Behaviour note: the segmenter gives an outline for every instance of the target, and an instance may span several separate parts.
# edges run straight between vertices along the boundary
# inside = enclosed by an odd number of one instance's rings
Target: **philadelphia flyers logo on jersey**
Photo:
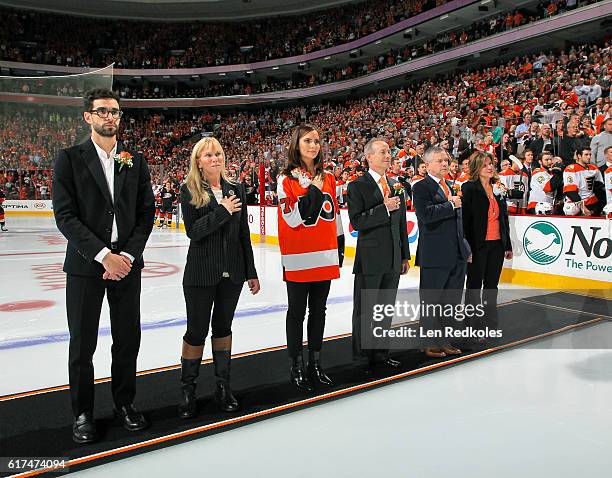
[[[326,221],[333,221],[336,215],[336,213],[332,196],[329,193],[323,192],[324,199],[320,210],[318,215],[314,215],[308,219],[304,222],[304,226],[315,226],[320,218]]]

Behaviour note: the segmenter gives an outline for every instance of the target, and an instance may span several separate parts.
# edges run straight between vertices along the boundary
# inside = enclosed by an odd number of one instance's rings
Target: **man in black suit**
[[[559,140],[558,154],[563,160],[564,167],[574,163],[576,159],[576,152],[579,151],[586,147],[588,148],[590,143],[588,138],[578,136],[579,132],[579,127],[574,121],[567,124],[567,131],[564,137]]]
[[[400,275],[408,272],[410,255],[407,236],[406,217],[406,207],[403,194],[395,194],[395,179],[386,177],[385,173],[390,165],[392,160],[388,144],[381,139],[372,139],[363,150],[369,166],[368,172],[348,185],[349,218],[353,227],[358,233],[356,253],[353,271],[355,275],[354,288],[354,305],[352,321],[352,338],[354,359],[358,359],[364,355],[368,358],[368,366],[363,370],[369,373],[377,362],[392,367],[398,367],[401,363],[388,357],[388,342],[373,340],[372,330],[374,325],[371,306],[375,304],[391,304],[395,302]],[[388,317],[379,324],[384,331],[390,327],[392,317]],[[367,301],[363,303],[362,291],[366,291]],[[368,333],[368,337],[362,337],[362,332]],[[372,346],[363,347],[364,343]]]
[[[538,158],[543,151],[548,151],[553,152],[553,138],[552,129],[550,124],[544,123],[541,127],[540,132],[540,136],[529,144],[529,147],[533,152],[534,157]]]
[[[448,174],[449,155],[442,147],[432,147],[425,152],[424,159],[428,173],[425,179],[413,186],[413,202],[416,212],[419,230],[419,237],[415,264],[420,267],[420,282],[421,300],[426,304],[450,304],[454,306],[460,302],[465,280],[467,261],[471,253],[469,246],[464,237],[461,206],[461,198],[453,195],[451,185],[443,178]],[[426,356],[437,357],[460,354],[460,350],[452,346],[448,338],[443,336],[434,338],[425,349]],[[425,331],[444,331],[444,326],[452,326],[452,321],[434,314],[421,314],[421,328]]]
[[[531,179],[533,172],[537,166],[534,165],[534,158],[535,158],[533,150],[526,148],[523,153],[523,156],[522,160],[523,164],[522,170],[527,176],[528,183],[527,187],[528,187],[526,194],[530,194],[531,188]]]
[[[469,144],[465,139],[460,136],[460,132],[457,128],[453,132],[453,136],[449,140],[449,146],[448,150],[453,157],[458,160],[459,163],[468,157],[470,153],[470,149]]]
[[[97,89],[85,93],[83,118],[91,127],[91,138],[84,143],[60,151],[55,161],[53,183],[53,208],[57,226],[68,241],[63,271],[67,272],[66,303],[70,336],[69,355],[69,376],[72,406],[75,419],[73,426],[73,440],[79,444],[95,441],[96,429],[93,417],[94,397],[94,373],[92,358],[96,347],[101,307],[105,292],[108,297],[113,342],[112,349],[112,393],[117,413],[126,429],[136,431],[147,427],[147,421],[132,405],[135,396],[136,362],[140,344],[140,295],[144,248],[153,226],[154,214],[154,200],[147,163],[142,155],[123,149],[116,137],[122,112],[119,108],[119,97],[109,90]]]
[[[413,162],[412,164],[414,168],[415,171],[417,171],[420,164],[422,163],[423,159],[423,155],[425,150],[425,146],[424,143],[418,143],[415,148],[416,154],[414,158],[413,157]]]

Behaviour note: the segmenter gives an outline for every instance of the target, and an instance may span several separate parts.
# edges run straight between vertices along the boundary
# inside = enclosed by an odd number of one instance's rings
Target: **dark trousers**
[[[394,304],[396,299],[400,276],[396,271],[385,274],[355,274],[352,323],[352,338],[353,358],[356,360],[365,355],[371,362],[379,359],[383,360],[388,357],[388,340],[374,337],[373,330],[375,326],[387,331],[391,327],[392,317],[386,317],[381,321],[375,323],[373,319],[373,305],[382,305]]]
[[[97,344],[99,322],[103,298],[106,292],[109,305],[112,341],[111,354],[112,396],[117,407],[133,403],[135,395],[136,375],[136,363],[141,339],[140,314],[141,270],[132,269],[128,275],[120,281],[103,280],[99,277],[87,277],[68,274],[66,288],[67,319],[70,334],[69,351],[69,380],[73,414],[77,416],[84,412],[93,411],[94,403],[94,369],[92,360]]]
[[[501,240],[485,241],[485,245],[472,253],[472,263],[468,265],[467,271],[466,296],[466,303],[477,305],[483,302],[485,303],[485,314],[482,320],[476,322],[475,326],[481,328],[488,324],[491,328],[497,325],[497,293],[499,281],[503,265],[505,251]]]
[[[298,282],[286,281],[288,300],[288,308],[286,318],[287,345],[289,356],[293,358],[297,357],[302,353],[303,343],[303,323],[308,305],[308,320],[307,327],[308,347],[310,351],[320,351],[322,347],[326,312],[326,304],[332,280],[325,281],[305,282]]]
[[[497,289],[504,260],[504,248],[501,240],[485,241],[485,245],[479,249],[472,252],[472,263],[468,264],[467,269],[467,289],[475,289],[479,290],[484,287],[484,289]]]
[[[231,326],[243,285],[234,283],[228,278],[224,278],[217,284],[209,287],[183,286],[187,315],[187,331],[183,338],[186,343],[193,346],[200,346],[204,344],[210,327],[212,326],[212,336],[217,339],[231,335]]]
[[[420,267],[420,284],[419,289],[421,302],[426,306],[455,306],[461,304],[466,273],[466,262],[458,255],[457,262],[451,267]],[[438,309],[432,307],[427,309],[427,313],[422,313],[420,319],[420,326],[424,332],[429,331],[442,331],[442,337],[433,337],[426,340],[423,344],[428,347],[441,347],[449,345],[450,340],[444,336],[445,327],[461,328],[462,324],[458,323],[453,317],[438,313]]]

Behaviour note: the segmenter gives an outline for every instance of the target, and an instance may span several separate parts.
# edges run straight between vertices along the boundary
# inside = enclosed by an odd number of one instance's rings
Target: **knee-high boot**
[[[238,410],[239,406],[238,402],[233,394],[229,383],[230,377],[231,351],[231,346],[232,336],[218,338],[212,338],[213,358],[215,369],[216,386],[215,395],[215,400],[221,410],[228,412],[234,412]]]
[[[192,418],[197,415],[196,385],[196,380],[199,375],[199,371],[201,363],[203,351],[203,346],[192,346],[184,342],[183,345],[183,351],[181,359],[181,401],[179,405],[179,416],[185,419]]]

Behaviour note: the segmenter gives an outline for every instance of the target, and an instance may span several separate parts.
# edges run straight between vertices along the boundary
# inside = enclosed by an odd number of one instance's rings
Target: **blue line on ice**
[[[69,339],[69,332],[63,332],[45,335],[29,337],[17,338],[0,341],[0,350],[15,349],[60,342],[67,342]],[[237,310],[233,318],[237,319],[280,312],[284,312],[288,309],[286,304],[271,305]],[[140,328],[144,331],[170,327],[183,326],[186,324],[186,316],[176,317],[177,318],[166,319],[154,322],[142,323]],[[328,298],[328,304],[339,304],[348,302],[352,302],[352,296],[341,296]],[[111,331],[110,327],[101,327],[97,336],[111,336]]]

